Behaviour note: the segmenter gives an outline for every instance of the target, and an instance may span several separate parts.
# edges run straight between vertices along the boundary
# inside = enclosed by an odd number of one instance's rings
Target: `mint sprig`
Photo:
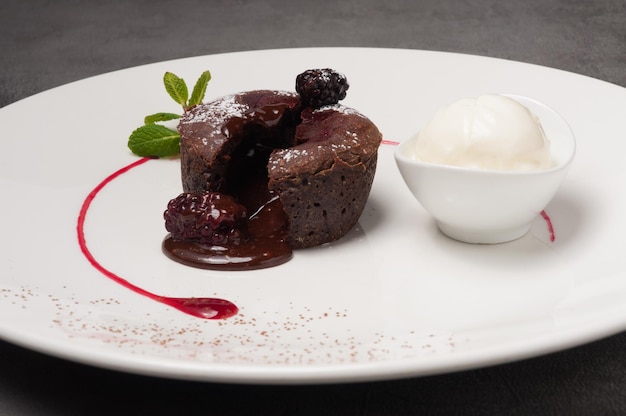
[[[208,84],[211,79],[211,75],[209,71],[206,71],[201,74],[196,83],[192,92],[191,98],[187,104],[187,108],[201,103],[204,98],[205,94]]]
[[[142,157],[167,157],[177,155],[180,151],[180,134],[175,130],[156,123],[174,120],[180,118],[180,114],[165,112],[154,113],[144,118],[144,125],[134,130],[128,138],[128,148],[135,154]],[[204,98],[211,75],[209,71],[204,71],[197,80],[192,91],[190,98],[186,82],[181,78],[169,71],[164,74],[163,81],[166,91],[174,101],[181,105],[184,111],[202,102]]]
[[[178,132],[158,124],[148,124],[140,127],[131,133],[129,140],[129,146],[134,153],[140,156],[161,157],[171,156],[179,153],[180,136]]]
[[[179,114],[171,113],[165,113],[161,112],[163,113],[156,113],[151,115],[147,115],[144,119],[144,124],[153,124],[157,122],[161,122],[173,120],[177,119],[181,117]]]
[[[169,71],[164,74],[163,80],[166,90],[172,99],[184,107],[186,107],[188,99],[188,90],[185,81]]]

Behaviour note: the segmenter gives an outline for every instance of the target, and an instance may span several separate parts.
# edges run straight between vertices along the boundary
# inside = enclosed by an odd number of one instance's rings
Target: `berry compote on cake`
[[[257,90],[228,95],[207,103],[196,105],[186,110],[179,123],[182,185],[184,193],[170,203],[164,215],[169,233],[163,244],[164,252],[174,260],[196,267],[215,269],[251,269],[278,265],[292,258],[291,250],[316,246],[341,238],[356,224],[365,206],[376,170],[377,152],[383,136],[368,118],[357,111],[337,103],[345,97],[349,86],[345,77],[332,69],[315,69],[299,74],[296,80],[296,92]]]

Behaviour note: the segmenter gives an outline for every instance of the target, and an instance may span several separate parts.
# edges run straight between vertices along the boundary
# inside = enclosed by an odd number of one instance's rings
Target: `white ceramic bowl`
[[[537,101],[523,96],[503,94],[518,101],[539,117],[546,136],[550,141],[554,167],[543,170],[520,172],[473,169],[429,163],[414,159],[411,155],[416,140],[415,136],[399,145],[395,152],[396,163],[406,184],[417,200],[434,218],[439,228],[445,235],[462,242],[492,244],[510,241],[521,237],[529,230],[531,222],[548,205],[560,186],[574,157],[576,147],[574,135],[566,121],[554,110]]]

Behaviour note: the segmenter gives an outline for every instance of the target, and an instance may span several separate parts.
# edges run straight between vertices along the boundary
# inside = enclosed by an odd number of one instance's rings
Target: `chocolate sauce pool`
[[[163,253],[173,260],[192,267],[207,269],[224,270],[250,270],[276,266],[286,262],[292,258],[292,248],[285,242],[286,234],[286,218],[277,198],[265,204],[253,217],[248,220],[248,237],[238,244],[216,245],[208,245],[194,242],[175,239],[170,235],[166,236],[162,244]]]

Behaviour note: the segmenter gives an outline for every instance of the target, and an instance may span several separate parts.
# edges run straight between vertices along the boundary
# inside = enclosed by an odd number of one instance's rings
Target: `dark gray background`
[[[466,53],[516,60],[558,68],[626,86],[626,0],[567,1],[551,0],[504,1],[500,0],[385,0],[303,1],[271,0],[175,1],[147,0],[137,1],[1,0],[0,5],[0,107],[47,89],[104,72],[170,59],[224,52],[274,48],[318,46],[361,46],[424,49]],[[0,415],[165,414],[290,414],[393,415],[416,414],[459,415],[575,415],[626,414],[626,336],[625,332],[595,343],[535,359],[461,373],[396,381],[325,386],[244,386],[162,380],[92,368],[35,353],[0,341]]]

